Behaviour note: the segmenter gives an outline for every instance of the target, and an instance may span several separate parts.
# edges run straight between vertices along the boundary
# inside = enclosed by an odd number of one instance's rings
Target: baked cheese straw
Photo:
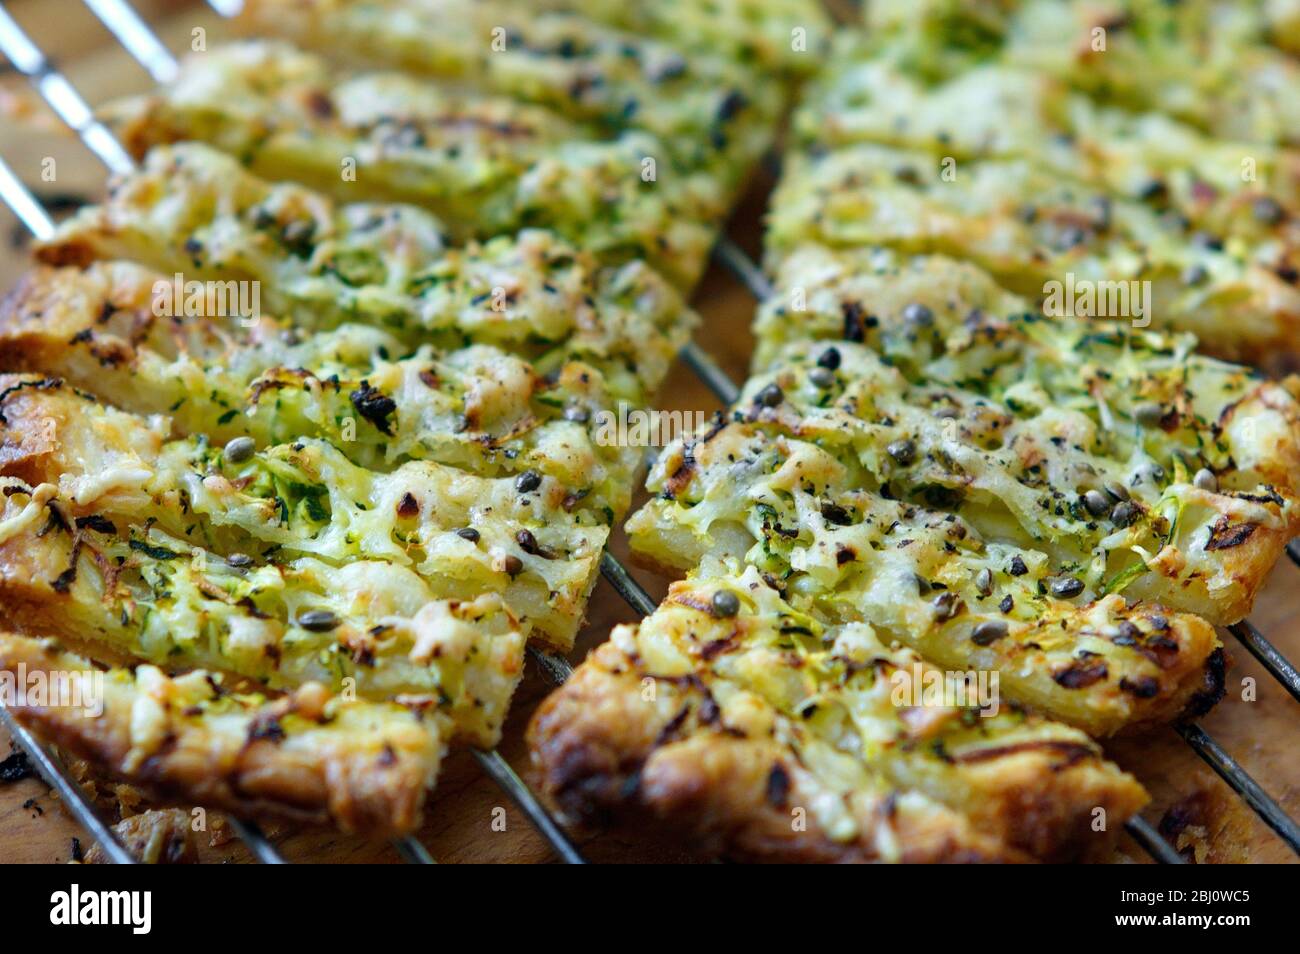
[[[1103,736],[1204,710],[1222,694],[1223,660],[1209,622],[1227,624],[1242,618],[1297,525],[1294,487],[1297,407],[1286,391],[1242,369],[1193,354],[1189,344],[1112,326],[1048,322],[1025,311],[984,312],[1004,294],[985,280],[986,298],[961,300],[953,288],[979,289],[979,273],[965,265],[866,270],[869,253],[838,260],[845,270],[830,278],[836,258],[818,249],[807,254],[800,287],[812,304],[811,333],[840,336],[846,315],[871,316],[870,341],[884,358],[856,342],[791,343],[747,387],[731,418],[663,452],[648,482],[656,496],[628,524],[633,550],[642,560],[680,573],[709,556],[758,567],[789,592],[795,604],[834,620],[865,619],[945,667],[999,669],[1010,697]],[[781,317],[770,312],[758,328],[779,326]]]
[[[627,526],[636,560],[678,574],[708,559],[732,568],[754,567],[803,611],[829,621],[868,621],[887,639],[904,643],[948,670],[997,670],[1007,697],[1099,736],[1146,728],[1210,707],[1223,695],[1223,656],[1212,627],[1197,617],[1090,591],[1078,603],[1052,594],[1050,587],[1058,578],[1079,579],[1061,572],[1057,554],[981,531],[975,518],[917,506],[882,497],[870,472],[805,441],[742,423],[725,425],[709,437],[668,449],[648,486],[660,495],[635,514]]]
[[[414,571],[438,598],[472,599],[483,593],[500,594],[524,627],[540,639],[566,649],[571,646],[597,573],[609,527],[582,512],[569,515],[562,506],[567,491],[552,479],[533,474],[516,478],[481,478],[430,462],[411,462],[385,475],[358,468],[327,442],[304,439],[258,452],[246,438],[215,448],[203,436],[165,443],[161,424],[103,406],[49,378],[0,377],[1,434],[6,448],[0,471],[32,485],[57,485],[69,519],[154,528],[217,554],[239,553],[256,563],[308,555],[342,567],[358,559],[387,562]]]
[[[1194,246],[1212,247],[1271,272],[1293,287],[1300,272],[1300,151],[1267,145],[1211,140],[1196,129],[1163,115],[1100,107],[1055,79],[1024,69],[991,63],[935,83],[890,61],[888,49],[874,56],[857,44],[845,43],[838,50],[843,64],[830,72],[796,115],[793,126],[807,149],[872,143],[931,153],[927,175],[947,161],[960,180],[965,162],[992,159],[1023,159],[1066,182],[1084,184],[1096,193],[1076,224],[1085,229],[1109,229],[1112,197],[1139,203]],[[1291,350],[1296,314],[1285,311],[1256,317],[1249,324],[1215,329],[1214,341],[1233,341],[1219,348],[1260,362]],[[1203,288],[1206,278],[1193,263],[1180,277],[1187,288]],[[1038,208],[1025,205],[1021,214],[1037,214]],[[1167,319],[1179,326],[1181,312]]]
[[[1276,384],[1251,369],[1198,354],[1194,338],[1133,329],[1124,323],[1045,317],[974,266],[940,257],[899,255],[884,249],[837,251],[809,245],[786,259],[775,293],[756,318],[756,368],[772,371],[781,354],[803,351],[802,363],[825,357],[811,342],[862,344],[844,351],[854,366],[841,377],[825,368],[790,389],[795,403],[839,422],[833,401],[846,384],[839,407],[860,421],[875,420],[872,441],[913,440],[919,452],[906,464],[884,451],[863,462],[883,481],[893,478],[928,505],[943,501],[935,486],[965,493],[1007,473],[1016,481],[991,494],[1030,538],[1060,546],[1063,538],[1084,532],[1087,552],[1101,544],[1113,558],[1139,541],[1111,535],[1167,523],[1180,554],[1166,553],[1152,543],[1148,561],[1166,580],[1145,576],[1126,580],[1127,592],[1165,600],[1223,626],[1246,617],[1264,576],[1296,528],[1296,498],[1300,493],[1300,405],[1292,394],[1293,383]],[[963,457],[969,445],[999,463],[989,469]],[[872,394],[872,404],[851,405],[863,386]],[[1051,492],[1052,506],[1034,500],[1043,489]]]
[[[1272,43],[1296,51],[1300,20],[1288,4],[1240,3],[1204,0],[1168,4],[1160,0],[1015,0],[998,4],[944,0],[887,0],[869,5],[867,35],[932,75],[951,75],[992,58],[1060,79],[1103,102],[1132,110],[1163,112],[1221,138],[1264,143],[1297,143],[1300,109],[1293,91],[1300,87],[1300,63]]]
[[[728,190],[717,174],[684,166],[658,138],[637,129],[608,140],[541,107],[455,91],[403,74],[368,74],[339,80],[324,60],[277,43],[251,42],[219,48],[185,60],[177,80],[156,92],[108,106],[107,116],[131,153],[141,159],[152,146],[198,139],[233,155],[264,179],[298,181],[345,201],[368,200],[412,202],[440,216],[456,243],[512,233],[529,226],[548,227],[575,244],[606,259],[644,258],[681,287],[690,288],[703,270],[718,222],[728,209]]]
[[[768,264],[775,271],[782,256],[805,243],[844,247],[883,245],[905,252],[941,254],[967,260],[988,270],[1006,287],[1043,304],[1054,315],[1076,312],[1075,288],[1124,288],[1134,294],[1125,304],[1094,303],[1092,314],[1193,331],[1204,346],[1224,356],[1266,358],[1293,340],[1300,317],[1300,291],[1270,266],[1210,237],[1199,244],[1180,218],[1165,216],[1144,203],[1116,198],[1099,188],[1073,180],[1025,159],[974,160],[958,164],[949,171],[928,152],[864,144],[788,160],[786,175],[774,195],[768,237]],[[1065,288],[1069,290],[1052,300],[1052,287]]]
[[[1159,113],[1137,113],[1098,105],[1054,78],[1022,68],[1000,64],[985,65],[935,83],[881,56],[846,43],[839,62],[805,100],[792,122],[802,146],[836,147],[864,142],[923,150],[961,162],[974,159],[1027,158],[1069,179],[1098,185],[1123,198],[1142,201],[1166,215],[1184,217],[1191,229],[1229,244],[1238,239],[1255,255],[1286,253],[1295,242],[1294,214],[1300,204],[1300,153],[1291,148],[1210,138],[1195,128]]]
[[[6,501],[0,519],[0,614],[6,627],[101,645],[113,653],[168,667],[200,667],[259,682],[277,691],[315,682],[371,700],[394,699],[448,714],[455,726],[455,740],[485,747],[495,746],[511,694],[522,675],[524,628],[495,592],[468,599],[443,599],[411,568],[360,558],[340,567],[311,557],[265,561],[234,553],[224,558],[155,528],[118,526],[103,517],[74,518],[52,483],[30,487],[16,478],[1,478]]]
[[[284,38],[299,46],[367,67],[404,70],[544,106],[566,116],[613,132],[641,128],[657,136],[684,164],[717,170],[734,190],[773,139],[783,98],[780,84],[763,83],[757,70],[698,51],[686,57],[675,47],[649,38],[642,32],[618,31],[576,16],[533,12],[526,4],[452,0],[262,0],[244,5],[240,24],[255,34]]]
[[[404,834],[418,827],[427,790],[432,787],[442,755],[441,718],[395,704],[344,700],[314,682],[275,700],[225,687],[220,676],[199,670],[171,678],[153,665],[103,668],[84,656],[63,650],[55,641],[4,633],[0,635],[0,670],[27,686],[38,680],[63,692],[36,699],[29,690],[7,710],[22,723],[104,775],[131,783],[161,802],[205,806],[248,817],[334,824],[343,830],[377,837]]]
[[[465,248],[446,248],[443,223],[416,207],[399,204],[336,201],[319,192],[291,183],[271,183],[245,170],[237,161],[205,145],[187,143],[151,150],[140,170],[114,179],[104,205],[87,207],[61,225],[53,239],[38,246],[37,256],[51,264],[85,265],[96,259],[130,259],[152,267],[169,279],[222,282],[227,315],[233,313],[238,282],[255,283],[260,309],[306,331],[326,330],[352,323],[368,324],[393,335],[410,347],[428,344],[451,350],[471,343],[495,346],[535,362],[544,375],[555,371],[564,357],[601,365],[615,385],[626,378],[638,386],[619,394],[638,401],[655,390],[697,320],[674,289],[642,261],[611,268],[552,233],[534,229]],[[169,301],[173,314],[192,314],[183,286]],[[61,302],[37,307],[65,309]]]
[[[533,761],[544,792],[574,821],[603,821],[666,830],[699,850],[744,859],[788,861],[1058,861],[1103,857],[1126,820],[1148,800],[1139,783],[1104,760],[1098,747],[1079,731],[1003,706],[996,712],[972,700],[923,699],[924,687],[943,675],[907,649],[891,649],[865,622],[826,625],[792,608],[752,566],[739,577],[700,574],[673,586],[665,603],[637,627],[621,626],[535,714],[529,733]]]
[[[608,373],[562,353],[543,358],[541,366],[487,344],[446,351],[427,345],[412,350],[378,327],[352,324],[307,336],[269,316],[254,320],[157,315],[153,306],[159,274],[126,263],[101,263],[85,269],[48,269],[29,274],[0,306],[0,367],[54,376],[128,411],[168,416],[177,434],[205,436],[216,445],[249,436],[261,447],[315,437],[329,442],[358,465],[385,472],[409,460],[432,460],[484,477],[539,475],[563,486],[565,510],[589,511],[608,524],[625,511],[641,464],[639,451],[600,439],[601,416],[616,413],[621,401],[639,407],[642,385],[617,361],[599,362]]]

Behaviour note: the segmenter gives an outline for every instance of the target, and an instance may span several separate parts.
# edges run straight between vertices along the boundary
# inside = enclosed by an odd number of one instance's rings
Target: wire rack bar
[[[731,405],[738,399],[740,392],[735,384],[706,351],[694,342],[688,342],[679,353],[680,357],[724,405]]]
[[[532,645],[528,645],[527,651],[547,681],[557,685],[567,680],[573,673],[573,666],[565,657],[539,649]]]
[[[475,749],[473,755],[485,773],[491,777],[525,814],[533,825],[546,839],[564,862],[570,864],[587,864],[585,860],[555,819],[541,806],[531,791],[497,750],[487,751]]]
[[[91,151],[115,173],[130,171],[134,164],[130,156],[106,127],[96,119],[89,106],[72,85],[49,61],[4,7],[0,5],[0,49],[18,71],[23,73],[64,123],[74,130]]]
[[[207,0],[208,4],[213,8],[213,10],[223,17],[232,18],[238,15],[242,10],[244,5],[242,0]]]
[[[1292,663],[1249,621],[1245,620],[1228,627],[1229,631],[1243,644],[1268,671],[1296,700],[1300,702],[1300,674]]]
[[[280,865],[289,863],[273,844],[256,823],[228,816],[228,820],[233,830],[259,863]]]
[[[431,865],[438,864],[436,860],[420,841],[413,836],[407,836],[394,840],[393,845],[403,861],[409,864],[418,864]]]
[[[121,0],[83,0],[86,4],[135,59],[145,67],[156,82],[165,83],[174,80],[179,71],[179,63],[158,37],[129,4]]]
[[[1126,830],[1155,860],[1162,864],[1187,864],[1186,860],[1174,847],[1169,844],[1150,823],[1140,816],[1135,816],[1126,822]]]
[[[136,859],[124,845],[113,830],[100,816],[96,808],[79,785],[69,777],[60,763],[30,731],[19,723],[6,708],[0,705],[0,719],[11,736],[25,752],[47,784],[56,791],[72,816],[101,847],[113,864],[136,864]]]
[[[1178,732],[1195,752],[1221,776],[1251,807],[1295,852],[1300,853],[1300,827],[1240,766],[1199,724],[1189,723],[1175,727]]]
[[[618,559],[607,551],[602,554],[600,568],[602,574],[624,600],[641,616],[647,616],[654,612],[656,604]]]
[[[10,208],[29,231],[38,239],[43,240],[48,238],[53,234],[55,227],[54,222],[45,209],[16,175],[8,164],[0,156],[0,193]]]
[[[735,277],[747,288],[756,300],[760,303],[771,297],[774,292],[772,285],[759,266],[729,237],[723,234],[715,244],[713,252],[715,258],[732,272]]]

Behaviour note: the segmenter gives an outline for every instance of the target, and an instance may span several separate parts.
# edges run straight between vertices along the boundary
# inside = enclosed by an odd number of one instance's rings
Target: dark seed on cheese
[[[823,351],[817,360],[818,366],[832,371],[836,370],[840,367],[842,358],[839,350],[833,347],[829,347]]]
[[[328,632],[338,627],[341,621],[334,612],[327,610],[314,610],[301,614],[298,618],[298,626],[313,632]]]
[[[1155,697],[1159,691],[1159,682],[1154,677],[1144,676],[1131,680],[1126,677],[1121,677],[1119,684],[1120,689],[1139,698],[1146,699]]]
[[[1111,512],[1111,520],[1117,527],[1126,527],[1132,524],[1140,514],[1140,508],[1130,501],[1120,501]]]
[[[409,492],[404,493],[397,506],[396,511],[398,516],[404,518],[410,518],[419,515],[419,504],[416,498]]]
[[[246,554],[240,553],[232,553],[226,559],[227,564],[234,568],[246,568],[252,566],[254,562],[253,558]]]
[[[769,384],[760,390],[756,396],[756,401],[761,405],[767,407],[775,407],[784,401],[784,392],[777,384]]]
[[[1058,598],[1067,599],[1073,598],[1082,593],[1085,587],[1083,581],[1073,576],[1064,576],[1053,579],[1049,585],[1050,592]]]
[[[714,593],[711,602],[714,615],[721,618],[733,617],[739,612],[740,606],[738,597],[732,592],[725,590],[720,590]]]
[[[1117,645],[1124,646],[1128,646],[1135,645],[1141,634],[1140,629],[1130,621],[1124,620],[1117,625],[1117,631],[1115,636],[1113,636],[1111,641]]]
[[[1114,500],[1119,501],[1128,500],[1130,495],[1127,489],[1123,484],[1116,482],[1111,482],[1104,485],[1104,489]]]
[[[234,463],[241,463],[251,458],[256,451],[256,443],[251,437],[237,437],[228,442],[225,446],[223,454],[227,461]]]
[[[934,322],[934,316],[932,310],[923,304],[914,301],[903,308],[902,315],[903,321],[908,328],[913,329],[923,328],[932,326]]]
[[[526,493],[534,491],[540,486],[542,478],[536,471],[528,470],[522,473],[516,478],[515,485],[517,491],[521,493]]]
[[[1147,402],[1137,405],[1134,409],[1134,416],[1138,422],[1146,426],[1153,426],[1158,425],[1165,415],[1165,409],[1159,404]]]
[[[1218,488],[1218,481],[1215,475],[1209,469],[1203,468],[1196,472],[1193,479],[1193,484],[1199,489],[1210,492],[1217,492]]]
[[[830,523],[839,526],[845,526],[851,523],[851,516],[847,509],[840,505],[830,502],[822,503],[821,510],[822,517]]]
[[[960,604],[956,595],[950,592],[943,592],[932,601],[934,611],[936,619],[940,621],[945,621],[954,617],[960,612]]]
[[[886,451],[900,466],[908,466],[916,460],[916,447],[914,442],[910,440],[898,440],[887,445]]]
[[[541,555],[541,549],[535,537],[532,532],[526,529],[521,529],[516,534],[516,541],[523,550],[531,555]]]
[[[1021,576],[1028,572],[1027,566],[1019,555],[1012,556],[1012,559],[1008,571],[1011,576]]]
[[[1110,508],[1110,504],[1105,495],[1096,490],[1089,490],[1083,496],[1083,503],[1088,512],[1094,516],[1100,516],[1106,513]]]
[[[466,540],[472,543],[476,543],[480,540],[480,535],[478,531],[472,528],[466,527],[456,531],[457,535]]]
[[[504,558],[503,567],[506,573],[512,577],[517,576],[523,569],[523,564],[522,560],[513,554],[509,554]]]
[[[1006,636],[1008,632],[1008,625],[1005,621],[997,620],[988,620],[977,625],[972,632],[971,638],[977,645],[986,646]]]

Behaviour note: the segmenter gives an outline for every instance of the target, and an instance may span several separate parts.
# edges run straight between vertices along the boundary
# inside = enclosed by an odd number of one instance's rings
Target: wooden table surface
[[[1154,797],[1145,817],[1157,824],[1168,811],[1204,829],[1205,861],[1296,862],[1295,857],[1170,729],[1140,739],[1122,740],[1106,746],[1112,757],[1142,780]],[[1235,664],[1229,673],[1227,698],[1201,724],[1294,816],[1300,815],[1300,707],[1229,634],[1223,637]],[[554,862],[546,842],[465,753],[448,758],[419,837],[440,862]],[[34,99],[23,78],[9,71],[0,77],[0,154],[40,197],[56,206],[101,193],[104,167]],[[12,0],[5,5],[93,104],[149,86],[149,79],[78,0]],[[88,841],[41,780],[33,778],[0,786],[0,862],[60,862],[70,859],[74,838]],[[751,340],[748,331],[754,301],[729,275],[714,267],[693,301],[705,320],[697,339],[737,381],[745,375]],[[1251,618],[1290,659],[1300,659],[1300,570],[1285,561],[1277,567]],[[391,847],[318,830],[271,829],[271,834],[291,861],[396,861]],[[229,33],[207,6],[156,0],[135,0],[134,6],[154,24],[172,51],[187,50],[195,29],[203,28],[210,43]],[[531,667],[516,697],[501,752],[522,775],[526,769],[523,726],[548,688]],[[613,624],[633,619],[631,611],[603,581],[597,587],[573,661],[604,639]],[[588,859],[599,862],[674,860],[677,854],[657,846],[601,834],[577,839]],[[660,405],[666,409],[711,411],[719,405],[690,372],[678,366],[664,388]],[[771,182],[761,178],[733,220],[729,234],[753,255],[761,245],[761,214]],[[7,288],[28,265],[20,224],[3,208],[0,221],[9,251],[0,263],[0,284]],[[237,840],[213,847],[203,840],[203,860],[249,860]],[[1126,841],[1116,861],[1149,861],[1137,845]],[[642,583],[658,599],[666,583],[639,572]],[[54,159],[54,181],[42,180],[46,159]],[[8,752],[8,742],[0,729],[0,757]],[[492,825],[504,807],[507,826]],[[614,552],[626,554],[620,539]]]

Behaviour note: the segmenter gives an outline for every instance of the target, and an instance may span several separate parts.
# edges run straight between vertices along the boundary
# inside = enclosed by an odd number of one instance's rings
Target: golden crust
[[[664,738],[675,715],[662,707],[651,709],[641,701],[642,684],[634,662],[608,642],[597,649],[563,687],[546,699],[531,721],[528,735],[537,784],[556,807],[575,823],[654,831],[704,855],[723,855],[746,861],[802,863],[901,861],[912,863],[1018,862],[1030,859],[978,831],[956,814],[934,805],[889,811],[888,797],[873,799],[860,811],[866,832],[849,842],[836,840],[810,816],[804,831],[793,828],[789,808],[774,804],[769,792],[774,766],[790,764],[790,753],[767,740],[734,738],[721,732],[675,740]],[[900,854],[886,860],[875,841],[879,837],[899,846]],[[796,805],[802,797],[796,782],[786,799]]]
[[[1108,851],[1112,840],[1093,831],[1094,809],[1102,808],[1111,832],[1147,800],[1140,786],[1107,763],[1082,733],[1019,712],[946,708],[894,693],[926,684],[937,672],[907,650],[887,650],[862,623],[825,628],[792,610],[751,571],[741,578],[699,578],[674,585],[665,603],[638,628],[620,627],[537,712],[528,732],[533,760],[543,791],[570,819],[583,824],[653,825],[711,852],[754,859],[935,861],[1098,858]],[[711,597],[722,588],[740,594],[742,609],[734,619],[711,611]]]
[[[130,782],[161,801],[205,805],[249,817],[270,817],[334,825],[378,837],[410,831],[419,824],[425,793],[435,778],[443,748],[437,725],[395,705],[338,700],[318,685],[306,685],[291,695],[272,701],[229,693],[203,671],[174,679],[149,666],[100,672],[89,659],[62,651],[48,642],[4,633],[0,638],[0,667],[19,679],[72,674],[83,683],[83,699],[91,699],[100,685],[102,711],[51,704],[18,704],[7,707],[21,722],[104,774]]]

